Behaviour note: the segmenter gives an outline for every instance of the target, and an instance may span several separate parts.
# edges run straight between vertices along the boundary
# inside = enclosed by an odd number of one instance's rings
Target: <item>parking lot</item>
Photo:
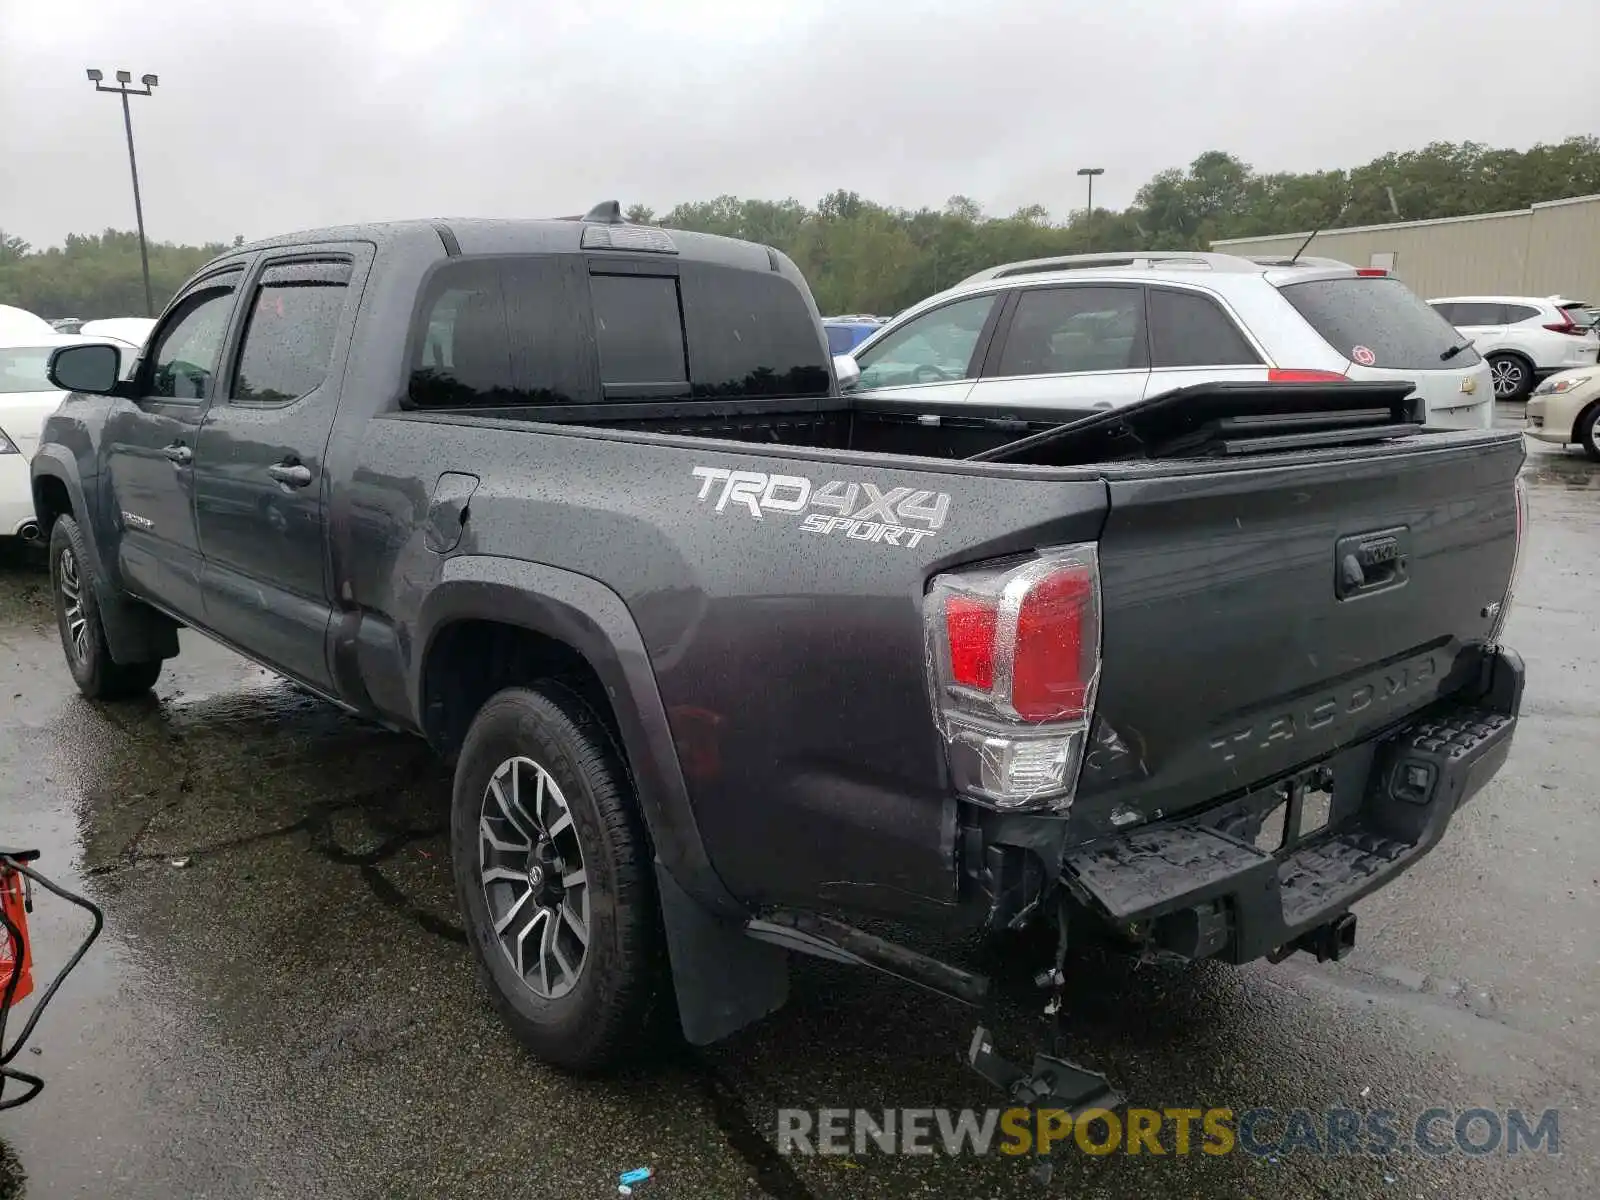
[[[13,554],[0,567],[0,642],[7,650],[0,699],[0,840],[44,848],[43,871],[86,890],[107,909],[107,931],[43,1020],[24,1066],[48,1080],[39,1101],[0,1118],[8,1196],[613,1196],[619,1170],[652,1166],[642,1197],[981,1197],[1041,1194],[1023,1162],[995,1157],[781,1156],[774,1148],[778,1108],[989,1107],[1000,1098],[960,1062],[974,1019],[969,1011],[882,978],[802,960],[787,1010],[708,1051],[668,1050],[646,1070],[605,1081],[574,1081],[533,1062],[514,1045],[479,993],[454,909],[445,836],[450,777],[420,742],[362,725],[188,632],[153,701],[98,709],[78,697],[63,666],[42,566]],[[1600,1188],[1593,1105],[1600,1099],[1600,825],[1595,731],[1600,712],[1600,469],[1575,451],[1529,450],[1530,533],[1508,639],[1529,664],[1524,717],[1509,766],[1458,818],[1442,846],[1396,884],[1359,905],[1358,950],[1342,963],[1170,968],[1081,955],[1068,964],[1071,1053],[1109,1074],[1133,1105],[1153,1108],[1560,1109],[1560,1153],[1374,1157],[1061,1154],[1051,1193],[1079,1196],[1594,1196]],[[1042,996],[1015,980],[1000,1001],[1000,1043],[1019,1053],[1039,1036]],[[38,974],[53,971],[82,924],[44,900],[33,917]]]

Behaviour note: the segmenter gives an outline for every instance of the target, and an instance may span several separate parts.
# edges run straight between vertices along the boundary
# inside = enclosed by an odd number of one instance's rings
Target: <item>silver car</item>
[[[1231,255],[1193,252],[1136,252],[1041,259],[992,267],[906,310],[837,363],[841,383],[858,392],[1023,407],[1035,405],[1091,411],[1112,408],[1200,382],[1318,379],[1409,380],[1425,402],[1430,426],[1485,429],[1492,425],[1494,390],[1488,367],[1465,338],[1401,282],[1381,271],[1320,260],[1283,265]]]

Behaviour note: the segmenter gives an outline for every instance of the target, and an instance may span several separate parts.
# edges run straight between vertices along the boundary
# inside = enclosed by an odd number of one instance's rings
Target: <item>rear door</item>
[[[1409,381],[1426,403],[1428,424],[1448,428],[1490,428],[1493,421],[1493,383],[1478,348],[1465,345],[1472,332],[1457,329],[1394,277],[1341,274],[1298,279],[1291,276],[1276,286],[1305,321],[1344,360],[1346,376],[1352,380]]]
[[[331,611],[325,533],[327,482],[322,466],[339,396],[339,382],[355,316],[355,304],[371,253],[370,247],[353,243],[264,258],[252,279],[237,348],[201,428],[193,467],[199,550],[203,556],[205,624],[214,632],[296,679],[325,690],[332,684],[324,641]]]
[[[1104,820],[1113,804],[1129,804],[1145,819],[1174,814],[1316,761],[1460,687],[1477,663],[1473,648],[1492,634],[1494,606],[1503,602],[1516,554],[1517,520],[1514,480],[1525,456],[1519,435],[1445,436],[1403,442],[1385,450],[1269,459],[1250,465],[1150,463],[1107,468],[1111,509],[1098,547],[1104,603],[1103,654],[1096,703],[1096,750],[1086,762],[1077,801],[1090,819]],[[1351,586],[1346,559],[1357,556],[1359,586]]]
[[[121,528],[117,557],[124,585],[133,593],[155,602],[186,619],[200,619],[200,560],[195,523],[193,464],[199,431],[236,309],[244,265],[235,263],[198,279],[171,305],[154,332],[133,383],[134,400],[117,403],[107,420],[102,439],[111,520]]]
[[[998,291],[955,299],[922,313],[865,345],[853,354],[863,374],[854,392],[874,397],[917,398],[941,402],[967,399],[994,335],[1006,294]]]
[[[1086,283],[1022,288],[1003,317],[977,383],[968,397],[974,403],[998,407],[1047,407],[1089,413],[1141,400],[1150,374],[1143,287],[1137,284]]]

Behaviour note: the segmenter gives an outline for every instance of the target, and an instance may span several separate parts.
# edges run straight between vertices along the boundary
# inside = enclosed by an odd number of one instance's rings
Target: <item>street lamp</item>
[[[152,73],[141,76],[142,87],[132,87],[132,73],[123,69],[115,73],[117,87],[103,84],[103,72],[92,68],[86,71],[88,80],[94,85],[96,92],[120,93],[125,125],[136,213],[147,315],[153,317],[154,311],[150,280],[147,249],[128,98],[130,96],[150,96],[154,87],[158,85],[158,77]]]
[[[1106,174],[1105,166],[1080,166],[1077,172],[1090,181],[1090,206],[1088,206],[1088,217],[1082,225],[1086,232],[1094,228],[1094,175],[1099,174]]]

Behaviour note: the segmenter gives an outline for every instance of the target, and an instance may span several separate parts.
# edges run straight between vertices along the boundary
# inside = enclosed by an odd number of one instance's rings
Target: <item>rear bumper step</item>
[[[1340,957],[1353,939],[1353,924],[1341,922],[1354,902],[1394,878],[1437,845],[1455,812],[1493,776],[1509,753],[1521,697],[1522,662],[1514,653],[1500,649],[1490,661],[1484,697],[1472,704],[1454,702],[1420,713],[1398,729],[1195,818],[1097,840],[1067,854],[1064,876],[1074,894],[1124,932],[1189,958],[1220,956],[1238,964],[1303,948],[1322,958]],[[1300,803],[1305,788],[1324,784],[1332,794],[1328,824],[1298,837]],[[1291,813],[1284,845],[1273,853],[1248,840],[1275,800]]]

